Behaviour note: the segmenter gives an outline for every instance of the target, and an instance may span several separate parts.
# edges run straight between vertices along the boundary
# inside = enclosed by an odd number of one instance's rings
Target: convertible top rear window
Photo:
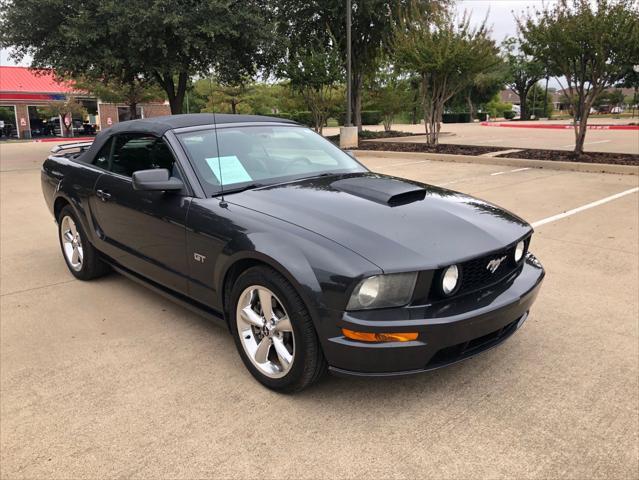
[[[365,168],[352,158],[324,138],[305,128],[290,126],[243,126],[196,131],[178,135],[207,194],[214,195],[221,191],[221,185],[235,187],[254,183],[262,185],[276,183],[329,173],[366,172]]]

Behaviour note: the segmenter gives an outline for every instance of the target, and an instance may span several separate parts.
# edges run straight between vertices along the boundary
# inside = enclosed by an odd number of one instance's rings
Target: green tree
[[[527,121],[530,118],[528,96],[530,91],[537,83],[541,79],[545,76],[545,70],[543,64],[532,56],[522,51],[521,45],[521,41],[513,37],[505,39],[502,45],[502,54],[507,66],[507,77],[506,82],[508,87],[514,93],[519,96],[521,109],[520,118]]]
[[[618,89],[612,90],[607,90],[600,93],[593,101],[592,108],[598,111],[598,112],[609,113],[614,109],[623,105],[625,100],[624,95],[622,90]]]
[[[384,68],[380,68],[376,76],[368,82],[366,90],[369,101],[367,102],[368,108],[381,111],[385,131],[390,131],[392,126],[393,120],[399,113],[405,110],[410,101],[411,95],[409,79],[401,77],[391,65],[386,65]]]
[[[466,111],[470,113],[471,119],[475,118],[475,112],[478,108],[484,110],[487,104],[493,100],[496,95],[504,88],[506,73],[504,64],[500,63],[488,72],[482,73],[476,76],[473,82],[453,97],[447,105],[447,109],[462,112]]]
[[[594,101],[601,92],[622,80],[627,73],[629,66],[639,64],[639,8],[634,0],[559,0],[556,4],[532,11],[518,20],[520,32],[525,41],[522,47],[525,53],[536,57],[547,67],[549,72],[560,77],[559,81],[565,84],[564,92],[574,110],[575,155],[582,155],[589,113]]]
[[[261,115],[269,115],[284,111],[282,107],[284,104],[284,99],[281,97],[289,94],[288,89],[279,84],[261,82],[253,84],[251,92],[246,98],[245,103],[252,114]]]
[[[156,101],[164,101],[165,97],[163,90],[152,82],[141,77],[125,82],[119,79],[105,80],[100,80],[89,78],[84,78],[74,79],[73,81],[77,89],[86,91],[94,95],[101,100],[110,103],[124,103],[129,107],[130,117],[133,119],[138,118],[137,113],[137,106],[142,103]]]
[[[398,66],[420,76],[421,82],[422,105],[424,113],[427,143],[433,145],[438,143],[441,120],[445,105],[450,99],[473,83],[478,75],[491,71],[499,64],[498,50],[494,42],[490,37],[485,21],[480,26],[473,28],[467,15],[460,19],[455,18],[451,10],[436,19],[429,15],[417,15],[405,21],[396,31],[393,45]]]
[[[292,42],[287,50],[287,54],[278,69],[278,75],[289,80],[291,88],[302,96],[307,107],[311,111],[315,131],[321,133],[326,122],[330,115],[335,109],[335,104],[338,100],[336,86],[343,78],[340,59],[331,39],[327,37],[322,40],[311,41],[305,46]]]
[[[549,92],[547,96],[545,90],[539,83],[535,83],[530,90],[527,97],[526,110],[529,116],[533,116],[537,119],[544,116],[544,114],[549,115],[552,113],[553,109],[552,94]]]
[[[247,79],[231,83],[226,83],[216,82],[214,89],[208,99],[206,107],[206,111],[227,111],[233,114],[244,113],[245,109],[240,113],[240,106],[246,102],[254,90],[252,83]]]
[[[86,110],[77,100],[74,96],[68,96],[65,100],[53,101],[49,103],[45,111],[47,117],[61,117],[61,126],[64,130],[64,136],[68,137],[72,135],[73,116],[82,116],[86,115]]]
[[[488,114],[493,118],[498,118],[505,117],[509,114],[506,112],[512,112],[513,103],[507,102],[502,102],[499,94],[495,94],[493,98],[485,104],[485,109]]]
[[[618,109],[623,105],[625,100],[623,92],[621,89],[616,89],[608,93],[608,98],[609,106],[611,107],[611,111]],[[617,111],[612,113],[618,113]]]
[[[626,103],[631,106],[632,110],[632,115],[634,118],[635,109],[639,101],[639,64],[635,65],[628,65],[626,72],[621,80],[617,86],[627,88],[632,88],[634,91],[632,95],[627,98]]]
[[[269,59],[273,37],[269,13],[262,0],[129,0],[125,2],[89,0],[5,0],[0,25],[0,43],[2,47],[13,48],[13,58],[20,59],[31,55],[33,67],[51,67],[64,77],[86,77],[108,81],[116,79],[122,83],[134,82],[140,76],[158,83],[165,91],[173,113],[182,113],[185,94],[190,77],[197,73],[208,73],[212,69],[226,82],[252,75]]]
[[[451,0],[352,0],[352,100],[353,124],[361,128],[361,115],[364,83],[367,76],[373,75],[379,65],[384,52],[388,52],[393,38],[393,32],[401,17],[408,12],[437,12]],[[346,2],[342,0],[276,0],[279,23],[279,31],[283,35],[302,45],[306,44],[310,38],[322,37],[327,33],[335,39],[335,44],[343,70],[346,70],[347,49],[346,36]]]

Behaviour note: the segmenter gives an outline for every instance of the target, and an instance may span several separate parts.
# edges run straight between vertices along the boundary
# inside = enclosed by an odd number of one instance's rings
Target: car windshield
[[[243,126],[217,128],[217,134],[214,129],[202,130],[179,134],[178,136],[188,155],[207,194],[215,195],[221,192],[221,185],[229,191],[253,185],[265,185],[327,174],[353,173],[367,171],[362,165],[321,136],[306,128],[294,126]]]

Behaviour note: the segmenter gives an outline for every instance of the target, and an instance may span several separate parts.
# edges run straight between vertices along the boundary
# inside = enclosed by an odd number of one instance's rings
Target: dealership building
[[[73,118],[75,120],[96,125],[98,130],[106,128],[116,123],[130,119],[129,107],[124,104],[107,103],[85,92],[77,91],[70,82],[58,82],[51,70],[35,70],[24,67],[10,66],[0,66],[0,122],[4,123],[4,135],[25,139],[35,137],[41,133],[37,126],[52,119],[47,118],[47,107],[52,103],[73,96],[83,105],[87,113],[83,118]],[[138,107],[138,117],[143,118],[171,114],[168,102],[141,103]],[[62,135],[62,130],[58,129],[57,134]]]

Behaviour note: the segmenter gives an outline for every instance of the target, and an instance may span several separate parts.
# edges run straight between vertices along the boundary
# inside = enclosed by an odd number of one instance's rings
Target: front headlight
[[[382,275],[376,275],[362,280],[354,289],[347,306],[347,310],[357,310],[390,307],[401,306],[409,303],[413,293],[417,277],[416,271],[409,273],[402,273]]]

